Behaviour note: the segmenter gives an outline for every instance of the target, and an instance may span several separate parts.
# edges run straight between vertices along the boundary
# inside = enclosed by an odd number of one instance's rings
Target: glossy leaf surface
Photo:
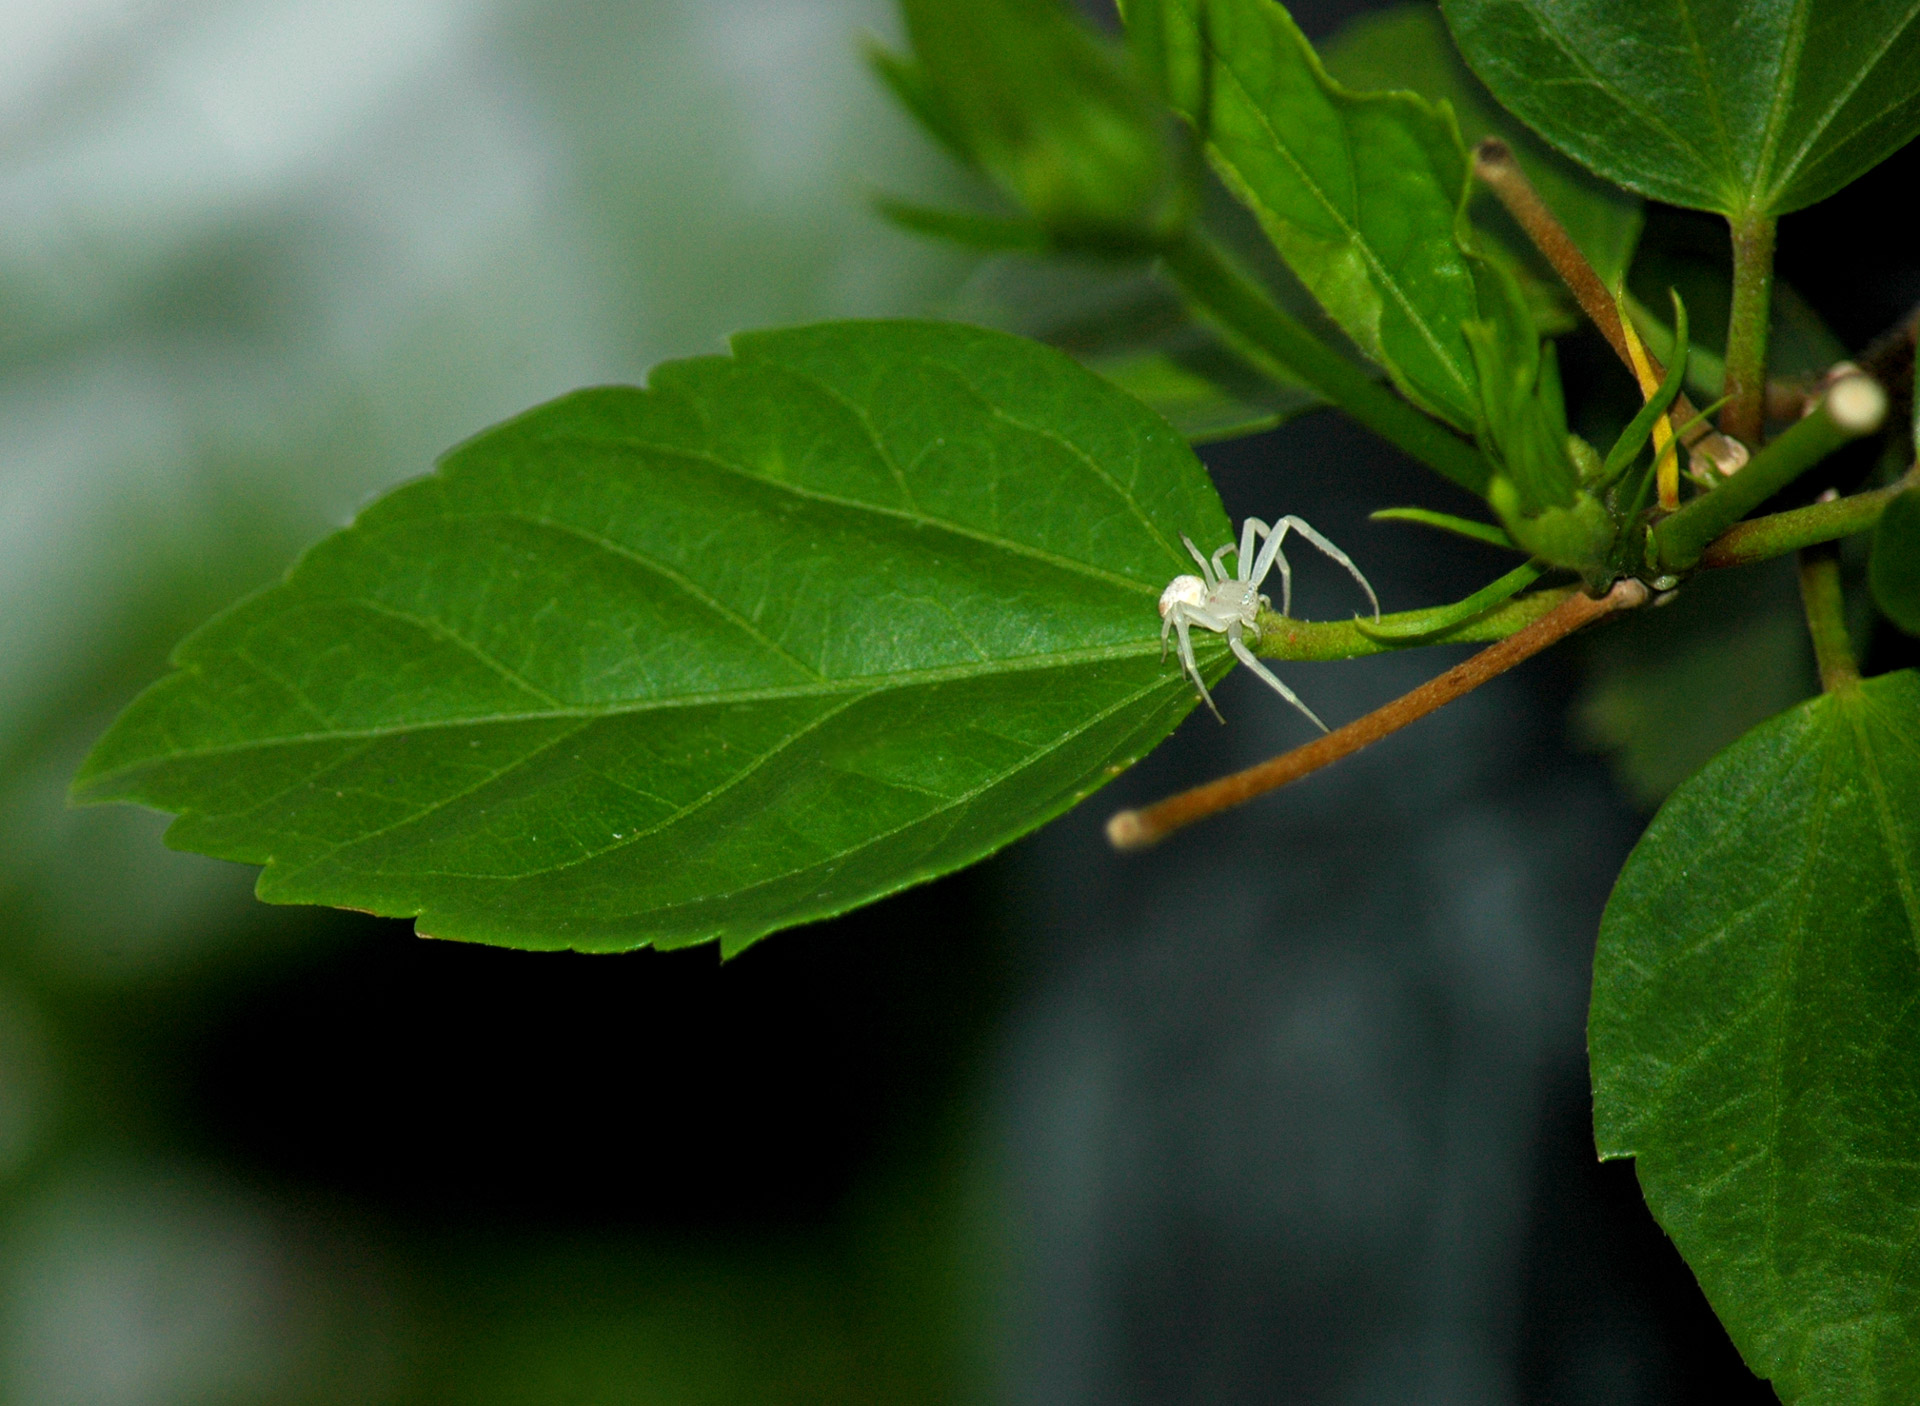
[[[1445,100],[1453,109],[1465,142],[1470,146],[1490,136],[1505,140],[1528,178],[1606,283],[1616,285],[1630,264],[1643,220],[1638,198],[1588,173],[1543,143],[1523,124],[1501,109],[1462,61],[1437,9],[1429,3],[1411,3],[1358,18],[1322,49],[1327,68],[1342,84],[1359,91],[1409,90],[1431,101]],[[1514,251],[1526,248],[1524,234],[1509,226],[1492,195],[1477,191],[1474,215],[1499,228]],[[1537,272],[1552,279],[1550,269]]]
[[[1783,213],[1823,200],[1920,133],[1920,11],[1908,0],[1442,0],[1442,8],[1465,58],[1497,99],[1555,145],[1591,170],[1655,200],[1734,215]]]
[[[1183,94],[1185,112],[1208,136],[1208,155],[1232,191],[1251,209],[1290,268],[1346,333],[1411,400],[1464,431],[1474,426],[1478,403],[1473,364],[1459,326],[1479,314],[1475,279],[1458,241],[1466,181],[1465,153],[1450,116],[1410,93],[1353,94],[1335,83],[1284,8],[1268,0],[1159,0],[1156,12],[1184,12],[1186,44],[1208,55],[1207,82]]]
[[[1771,1379],[1784,1401],[1903,1402],[1920,1393],[1920,1160],[1913,1137],[1920,1120],[1920,720],[1920,673],[1906,670],[1803,703],[1747,734],[1673,794],[1630,857],[1607,909],[1596,959],[1590,1033],[1597,1145],[1603,1157],[1633,1157],[1649,1205],[1689,1263],[1750,1367]]]
[[[1870,565],[1871,585],[1876,603],[1887,616],[1909,634],[1920,634],[1920,492],[1909,491],[1891,501],[1876,528]]]
[[[1060,353],[999,333],[941,324],[854,323],[742,336],[732,355],[662,365],[648,387],[580,391],[485,433],[312,549],[283,582],[213,620],[179,647],[175,671],[138,699],[97,747],[75,787],[82,798],[133,800],[177,814],[173,845],[263,866],[261,897],[417,917],[423,933],[528,947],[614,949],[719,939],[731,952],[774,928],[827,915],[976,860],[1068,807],[1156,742],[1195,704],[1194,692],[1161,657],[1156,597],[1189,564],[1178,534],[1218,545],[1229,528],[1206,473],[1166,423]]]

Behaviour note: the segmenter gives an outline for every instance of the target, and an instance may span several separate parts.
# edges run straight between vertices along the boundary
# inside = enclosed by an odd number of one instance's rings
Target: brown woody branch
[[[1116,849],[1144,849],[1180,828],[1290,783],[1374,743],[1473,690],[1595,620],[1643,604],[1650,596],[1646,586],[1635,579],[1621,580],[1601,599],[1575,594],[1540,619],[1390,703],[1303,746],[1251,768],[1192,789],[1142,809],[1118,812],[1108,822],[1107,836]]]

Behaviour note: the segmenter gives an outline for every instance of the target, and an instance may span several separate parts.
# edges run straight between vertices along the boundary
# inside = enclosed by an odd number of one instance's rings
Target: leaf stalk
[[[1773,216],[1756,214],[1730,218],[1733,256],[1732,301],[1726,347],[1726,377],[1723,390],[1729,401],[1720,421],[1723,432],[1756,447],[1765,437],[1766,379],[1776,224]]]
[[[1830,693],[1843,692],[1859,686],[1860,674],[1848,635],[1837,548],[1829,544],[1801,549],[1798,558],[1799,582],[1810,636],[1812,640],[1823,691]]]

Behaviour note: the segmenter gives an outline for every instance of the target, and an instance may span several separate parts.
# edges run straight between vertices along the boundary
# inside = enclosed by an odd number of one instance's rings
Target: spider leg
[[[1239,660],[1249,668],[1324,733],[1329,729],[1287,686],[1266,668],[1244,643],[1239,626],[1237,621],[1228,631],[1229,646]]]
[[[1185,671],[1216,718],[1224,724],[1224,719],[1204,683],[1192,649],[1187,607],[1178,605],[1172,613],[1177,619],[1177,629],[1181,662]]]
[[[1257,555],[1255,549],[1261,539],[1266,538],[1271,532],[1269,525],[1259,518],[1249,517],[1244,522],[1238,554],[1239,580],[1246,581],[1252,580],[1252,568]]]
[[[1291,598],[1291,566],[1281,549],[1281,544],[1294,519],[1284,517],[1269,531],[1264,545],[1254,563],[1248,580],[1251,587],[1256,590],[1277,563],[1282,576],[1282,605],[1280,613],[1284,618],[1290,616]]]
[[[1229,579],[1224,566],[1223,559],[1226,554],[1237,550],[1233,543],[1229,542],[1221,547],[1213,554],[1212,561],[1215,571],[1219,578],[1223,582]]]
[[[1210,587],[1217,585],[1218,581],[1206,557],[1187,535],[1181,533],[1181,541],[1200,567],[1203,581]]]
[[[1281,531],[1290,526],[1326,555],[1344,567],[1361,587],[1369,599],[1376,621],[1380,616],[1380,606],[1376,593],[1366,578],[1348,556],[1329,540],[1298,517],[1289,516],[1281,520]]]

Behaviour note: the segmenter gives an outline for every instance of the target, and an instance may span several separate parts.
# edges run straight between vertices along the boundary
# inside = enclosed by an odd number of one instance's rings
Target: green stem
[[[1477,494],[1484,494],[1491,468],[1474,447],[1385,388],[1359,366],[1320,342],[1306,327],[1276,304],[1202,235],[1189,233],[1163,251],[1163,265],[1185,295],[1203,312],[1360,423],[1451,480]]]
[[[1484,614],[1494,606],[1511,598],[1539,579],[1548,568],[1540,559],[1534,558],[1520,565],[1488,585],[1452,605],[1436,608],[1428,621],[1405,624],[1359,620],[1357,624],[1362,633],[1384,640],[1409,643],[1445,633]]]
[[[1837,550],[1831,544],[1803,549],[1798,558],[1800,586],[1809,630],[1813,643],[1823,690],[1829,693],[1844,691],[1858,685],[1860,677],[1847,629]]]
[[[1412,647],[1496,641],[1507,638],[1537,621],[1580,591],[1576,586],[1543,590],[1512,598],[1467,622],[1426,633],[1452,606],[1384,615],[1372,628],[1412,635],[1409,639],[1375,638],[1363,633],[1357,621],[1301,621],[1266,611],[1259,616],[1259,638],[1251,643],[1255,653],[1263,657],[1299,661],[1334,661],[1394,652]]]
[[[1886,396],[1877,383],[1865,376],[1852,375],[1835,382],[1819,406],[1759,453],[1747,466],[1712,491],[1695,498],[1653,527],[1651,556],[1663,574],[1692,570],[1712,541],[1766,500],[1848,441],[1877,430],[1886,413]]]
[[[1733,255],[1732,302],[1727,339],[1726,374],[1723,391],[1729,400],[1721,422],[1723,431],[1756,449],[1762,442],[1765,427],[1766,375],[1776,220],[1764,214],[1730,219]]]
[[[1920,484],[1920,467],[1916,467],[1890,486],[1739,523],[1714,540],[1703,553],[1698,565],[1708,568],[1740,566],[1771,559],[1801,548],[1828,542],[1874,528],[1888,504],[1901,493]]]

